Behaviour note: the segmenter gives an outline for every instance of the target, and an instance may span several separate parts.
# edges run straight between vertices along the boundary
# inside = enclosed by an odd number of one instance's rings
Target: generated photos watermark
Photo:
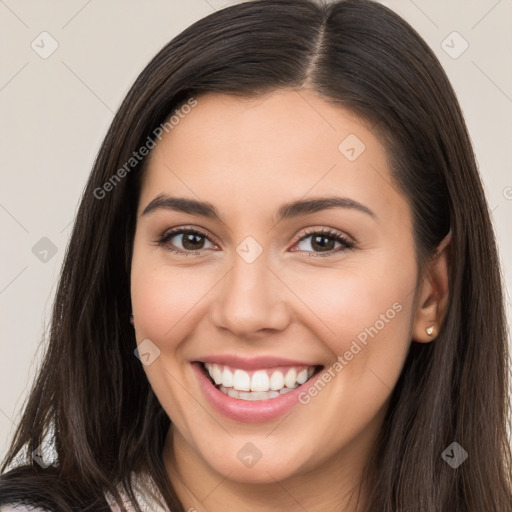
[[[149,153],[157,144],[155,139],[161,140],[164,133],[168,133],[173,129],[191,112],[193,108],[197,106],[198,102],[194,97],[190,97],[187,101],[177,109],[165,122],[161,124],[147,137],[146,141],[138,150],[133,152],[131,157],[100,187],[94,189],[93,194],[95,198],[101,200],[105,198],[107,194],[113,190]]]
[[[323,370],[321,374],[307,390],[301,392],[298,396],[298,400],[301,404],[306,405],[323,390],[328,383],[348,365],[350,361],[366,347],[370,337],[372,339],[380,333],[395,317],[399,313],[403,310],[402,304],[396,302],[384,313],[380,314],[379,319],[374,322],[374,324],[362,330],[352,342],[349,349],[342,355],[338,356],[336,361],[330,367]]]

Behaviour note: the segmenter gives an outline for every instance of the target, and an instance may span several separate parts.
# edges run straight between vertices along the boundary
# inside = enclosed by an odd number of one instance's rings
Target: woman
[[[466,128],[453,90],[433,53],[411,27],[385,7],[366,0],[348,0],[321,6],[309,1],[260,0],[221,10],[197,22],[164,47],[137,79],[115,118],[97,157],[76,219],[54,307],[50,341],[44,362],[4,464],[0,487],[0,504],[27,504],[50,510],[195,510],[448,511],[512,511],[507,423],[507,344],[497,252],[487,206]]]

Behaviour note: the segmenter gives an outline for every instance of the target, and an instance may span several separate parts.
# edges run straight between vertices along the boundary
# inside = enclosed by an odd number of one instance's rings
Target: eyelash
[[[298,250],[293,252],[306,252],[320,257],[331,256],[338,253],[355,248],[355,243],[334,230],[329,228],[319,229],[312,228],[301,235],[294,245],[298,244],[312,235],[319,235],[332,239],[336,242],[341,243],[344,247],[328,251],[324,253],[312,251],[302,251]],[[156,245],[161,246],[165,246],[166,250],[175,253],[186,256],[191,255],[198,256],[210,249],[186,250],[178,249],[168,244],[169,241],[177,235],[187,234],[191,234],[206,238],[210,238],[206,234],[196,229],[179,227],[172,229],[163,233],[156,241]]]

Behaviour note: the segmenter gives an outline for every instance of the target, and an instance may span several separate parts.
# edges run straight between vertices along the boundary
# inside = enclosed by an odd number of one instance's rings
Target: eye
[[[300,238],[296,246],[300,246],[298,250],[309,252],[312,252],[316,256],[329,256],[355,247],[354,243],[337,231],[330,229],[312,229]],[[338,244],[337,249],[336,251],[336,244]],[[310,247],[312,251],[308,250]]]
[[[218,246],[210,241],[208,235],[196,229],[186,228],[181,227],[172,229],[164,232],[156,241],[157,246],[163,246],[166,250],[186,256],[191,255],[197,256],[208,250],[217,248]],[[332,229],[312,229],[302,236],[294,246],[300,248],[291,251],[294,252],[302,251],[308,252],[315,256],[330,256],[335,254],[355,247],[354,243],[340,233]]]
[[[195,229],[176,228],[165,232],[160,238],[156,241],[157,245],[165,247],[168,251],[179,253],[186,255],[198,255],[204,253],[202,252],[208,249],[217,247],[208,239],[207,235]],[[210,247],[205,247],[205,243],[211,243]]]

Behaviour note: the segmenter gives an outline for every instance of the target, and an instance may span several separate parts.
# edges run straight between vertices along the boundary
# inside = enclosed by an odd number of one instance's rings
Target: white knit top
[[[143,512],[170,512],[163,499],[156,485],[150,475],[146,474],[138,474],[132,473],[131,480],[135,495],[140,506]],[[123,502],[128,512],[135,511],[133,504],[123,490],[119,484],[117,487],[123,499]],[[106,498],[113,512],[121,512],[120,507],[116,504],[111,495],[107,492]]]
[[[143,512],[170,512],[163,499],[154,482],[150,476],[146,474],[138,474],[132,473],[131,480],[135,495],[140,506]],[[6,505],[0,507],[0,512],[50,512],[46,510],[38,507],[33,507],[26,505]],[[128,512],[131,512],[135,510],[133,503],[122,489],[120,484],[117,487],[122,497],[124,506]],[[121,508],[116,504],[110,493],[106,493],[105,497],[113,512],[121,512]]]

